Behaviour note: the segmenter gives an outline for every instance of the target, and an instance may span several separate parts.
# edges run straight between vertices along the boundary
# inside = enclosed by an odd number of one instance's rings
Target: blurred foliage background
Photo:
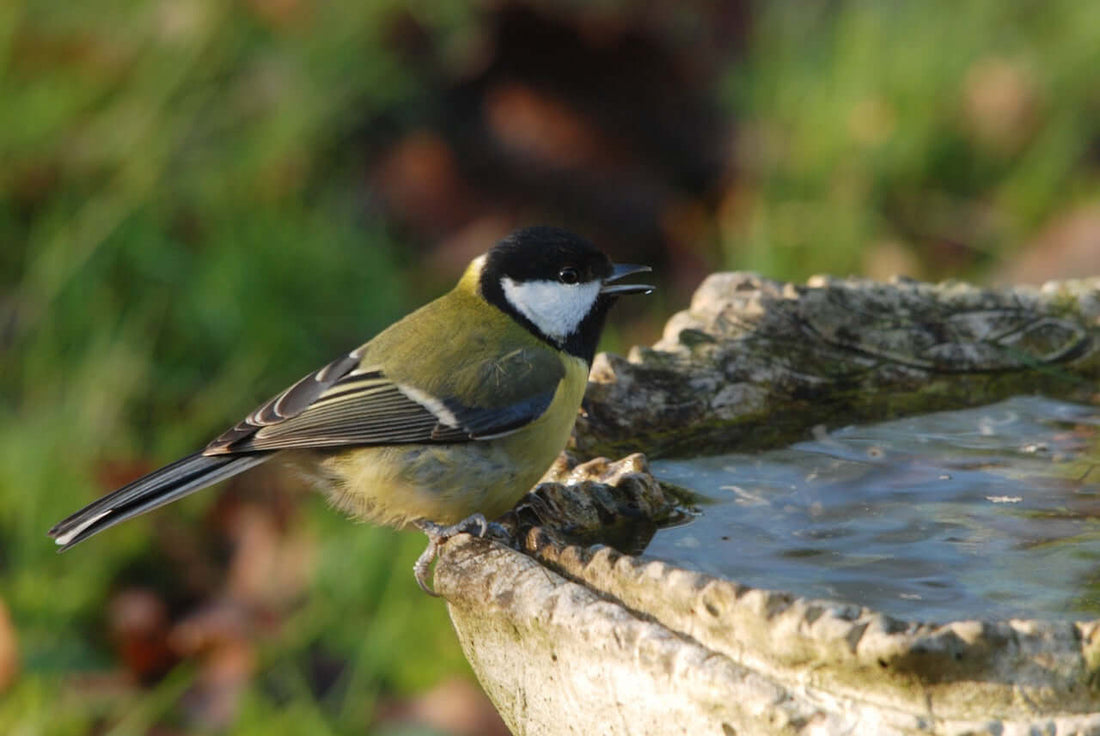
[[[261,400],[447,287],[466,261],[516,225],[550,221],[580,230],[621,259],[653,263],[664,286],[640,313],[619,312],[609,338],[612,347],[653,339],[664,316],[680,307],[703,274],[717,268],[749,268],[792,280],[820,272],[1026,282],[1100,272],[1100,5],[1073,0],[928,2],[695,0],[642,3],[542,1],[94,0],[7,0],[0,8],[0,732],[11,734],[479,734],[504,732],[472,681],[440,604],[417,591],[409,570],[423,539],[349,523],[275,470],[260,470],[58,556],[43,533],[53,522],[113,487],[199,446]]]

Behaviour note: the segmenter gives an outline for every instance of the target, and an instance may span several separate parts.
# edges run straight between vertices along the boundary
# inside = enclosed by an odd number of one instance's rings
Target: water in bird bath
[[[927,621],[1008,617],[1086,619],[1100,616],[1100,409],[1035,397],[1019,397],[983,408],[937,413],[873,425],[843,428],[779,451],[652,462],[656,477],[696,493],[698,513],[689,523],[658,531],[645,554],[753,586],[858,603],[902,618]]]

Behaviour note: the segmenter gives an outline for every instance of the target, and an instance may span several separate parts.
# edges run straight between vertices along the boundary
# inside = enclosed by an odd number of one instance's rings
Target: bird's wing
[[[420,443],[450,443],[489,439],[516,431],[540,416],[551,403],[563,373],[559,362],[549,363],[544,355],[522,350],[503,359],[459,366],[441,384],[428,391],[386,375],[382,370],[364,365],[360,349],[307,376],[254,411],[249,416],[209,444],[202,453],[209,456],[231,453],[301,448]],[[478,397],[476,406],[457,400],[450,389],[459,384],[467,387],[462,395]],[[523,385],[522,391],[494,391],[494,384],[512,386]],[[476,385],[473,393],[468,388],[472,380]],[[510,381],[509,377],[521,377],[523,381]]]

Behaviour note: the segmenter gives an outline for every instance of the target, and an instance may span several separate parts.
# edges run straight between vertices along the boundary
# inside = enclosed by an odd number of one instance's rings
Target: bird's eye
[[[579,282],[580,278],[579,272],[574,267],[564,267],[559,273],[559,281],[564,284],[575,284]]]

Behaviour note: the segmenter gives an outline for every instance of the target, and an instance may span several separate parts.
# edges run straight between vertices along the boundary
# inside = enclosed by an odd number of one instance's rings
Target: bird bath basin
[[[959,283],[876,282],[817,278],[800,287],[746,274],[715,274],[700,286],[689,309],[670,319],[661,342],[623,357],[597,356],[575,440],[577,455],[623,457],[620,461],[560,459],[535,497],[511,515],[515,546],[461,536],[445,545],[434,576],[468,660],[515,734],[945,734],[1100,734],[1100,539],[1097,435],[1100,431],[1100,278],[1045,285],[1042,289],[983,289]]]
[[[652,462],[651,469],[657,478],[695,493],[697,514],[689,523],[658,531],[645,556],[756,587],[777,588],[807,597],[837,599],[866,606],[900,618],[939,621],[984,618],[1092,619],[1100,616],[1100,408],[1035,397],[1017,397],[992,405],[841,429],[780,450]]]

